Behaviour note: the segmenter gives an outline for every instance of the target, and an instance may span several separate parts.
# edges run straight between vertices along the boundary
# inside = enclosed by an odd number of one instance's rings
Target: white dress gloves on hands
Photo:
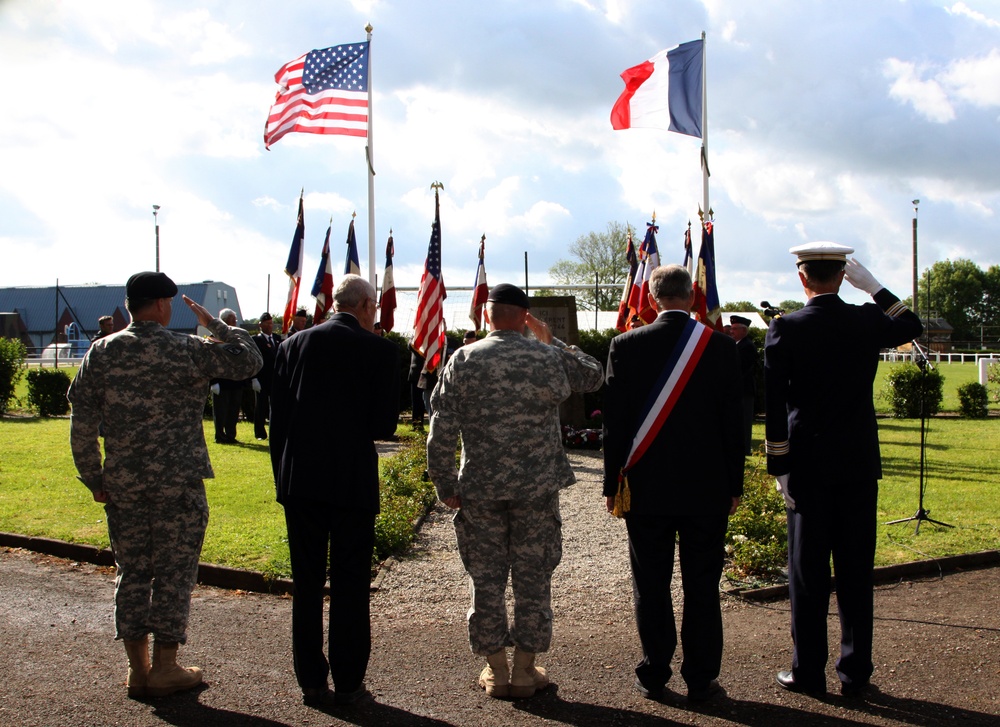
[[[787,508],[794,510],[795,508],[795,501],[788,493],[788,488],[789,474],[776,475],[776,485],[777,489],[782,496],[785,502]]]
[[[852,286],[873,296],[883,287],[865,267],[854,258],[847,260],[845,267],[845,277]]]

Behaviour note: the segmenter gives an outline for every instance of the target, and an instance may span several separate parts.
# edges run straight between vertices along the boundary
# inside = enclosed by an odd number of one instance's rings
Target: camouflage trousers
[[[197,480],[186,484],[147,489],[142,496],[120,495],[105,505],[111,543],[117,567],[115,602],[116,639],[137,640],[151,633],[160,641],[185,643],[191,595],[197,580],[198,563],[208,520],[208,506],[203,481]]]
[[[559,508],[559,495],[523,502],[507,501],[478,501],[464,499],[454,518],[457,543],[464,566],[470,577],[471,605],[467,615],[471,650],[477,655],[488,655],[511,645],[533,653],[548,651],[552,636],[551,577],[562,556],[561,518]],[[509,575],[514,601],[513,625],[509,628],[505,597]]]

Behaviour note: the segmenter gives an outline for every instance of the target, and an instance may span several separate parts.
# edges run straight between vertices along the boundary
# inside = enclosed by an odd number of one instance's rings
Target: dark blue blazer
[[[353,315],[337,312],[327,321],[286,339],[279,347],[275,362],[271,395],[270,452],[278,502],[284,503],[291,499],[321,501],[347,509],[375,513],[379,511],[378,458],[374,442],[394,434],[398,416],[399,357],[395,344],[363,328]]]
[[[744,445],[740,365],[734,340],[722,333],[714,332],[693,374],[652,445],[628,475],[633,510],[709,505],[728,512],[732,498],[743,495]],[[638,427],[642,409],[689,317],[683,311],[661,313],[652,323],[612,338],[607,366],[604,410],[605,496],[615,495],[618,477]]]
[[[885,288],[874,295],[875,304],[851,305],[832,293],[811,298],[803,309],[772,320],[766,335],[765,355],[766,434],[769,473],[793,475],[788,492],[798,502],[809,493],[802,489],[802,482],[819,482],[847,488],[853,480],[876,481],[882,472],[872,388],[881,349],[897,346],[921,335],[922,322]]]

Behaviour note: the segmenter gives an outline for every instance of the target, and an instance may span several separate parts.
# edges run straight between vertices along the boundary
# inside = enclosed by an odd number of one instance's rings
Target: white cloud
[[[977,58],[967,58],[954,61],[941,76],[941,82],[959,98],[975,106],[982,107],[1000,106],[1000,50],[994,48],[985,56]]]
[[[883,75],[892,82],[889,91],[889,96],[901,102],[911,104],[915,110],[927,119],[936,123],[946,123],[955,120],[955,112],[944,90],[936,80],[922,80],[914,63],[902,61],[891,57],[883,65]]]
[[[967,17],[975,22],[991,28],[1000,28],[1000,21],[991,18],[982,13],[971,8],[963,2],[959,2],[948,8],[944,8],[948,13],[954,15]]]

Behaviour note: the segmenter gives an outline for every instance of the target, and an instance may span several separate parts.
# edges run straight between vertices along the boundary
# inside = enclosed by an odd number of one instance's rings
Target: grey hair
[[[333,294],[334,309],[338,310],[345,308],[356,308],[360,306],[369,298],[375,301],[375,290],[367,280],[357,275],[346,275],[337,286]]]
[[[690,295],[693,287],[691,275],[685,267],[675,264],[660,265],[652,271],[649,284],[650,293],[655,299],[668,298],[687,299]]]
[[[219,313],[219,319],[226,323],[231,325],[235,325],[238,320],[237,315],[235,311],[229,308],[223,308]],[[229,324],[228,318],[232,318],[234,322],[231,324]]]

